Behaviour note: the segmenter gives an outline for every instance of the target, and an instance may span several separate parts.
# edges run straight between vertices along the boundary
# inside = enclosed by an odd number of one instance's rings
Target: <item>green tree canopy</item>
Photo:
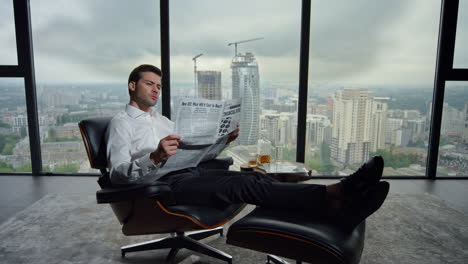
[[[391,150],[379,149],[381,150],[377,150],[377,152],[371,153],[371,156],[377,155],[381,155],[383,157],[385,164],[386,167],[398,168],[402,168],[407,167],[411,164],[418,163],[420,158],[418,155],[410,153],[393,154]]]

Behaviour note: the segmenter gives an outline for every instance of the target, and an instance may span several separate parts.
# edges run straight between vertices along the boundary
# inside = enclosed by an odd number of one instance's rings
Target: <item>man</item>
[[[247,203],[271,208],[300,210],[312,214],[325,214],[345,228],[353,229],[382,205],[389,190],[389,183],[380,181],[383,169],[383,158],[375,157],[363,165],[356,172],[337,183],[326,185],[281,183],[262,173],[205,169],[201,167],[185,169],[167,174],[159,178],[156,173],[172,155],[177,152],[180,136],[172,134],[174,123],[154,110],[161,93],[161,71],[157,67],[145,64],[137,67],[130,73],[128,84],[130,99],[125,111],[116,115],[110,123],[107,132],[107,156],[110,169],[110,179],[113,184],[124,184],[147,183],[157,180],[167,182],[173,191],[177,203],[186,204],[224,205],[234,203]],[[235,140],[240,132],[238,128],[230,134],[229,142]]]

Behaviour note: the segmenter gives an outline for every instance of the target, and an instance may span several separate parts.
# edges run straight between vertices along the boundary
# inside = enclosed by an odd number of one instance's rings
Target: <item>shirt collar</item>
[[[128,104],[126,106],[126,113],[131,117],[136,119],[140,117],[144,117],[149,115],[154,116],[156,115],[156,111],[154,107],[151,107],[151,110],[148,112],[143,111],[135,107]]]

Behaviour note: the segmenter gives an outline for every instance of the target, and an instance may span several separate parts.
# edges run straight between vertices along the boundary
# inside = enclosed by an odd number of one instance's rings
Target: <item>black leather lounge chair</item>
[[[127,236],[166,233],[172,233],[167,237],[133,245],[125,246],[120,249],[123,258],[127,252],[133,252],[160,249],[171,249],[166,259],[167,262],[174,262],[176,254],[180,249],[185,248],[231,263],[233,258],[225,253],[202,243],[198,240],[217,234],[223,235],[222,225],[231,219],[244,208],[243,204],[233,205],[222,208],[215,208],[172,204],[171,189],[166,183],[156,182],[150,185],[112,186],[107,169],[105,133],[111,118],[92,118],[78,122],[88,156],[92,168],[99,169],[102,175],[98,181],[102,189],[96,192],[97,202],[101,204],[109,203],[122,226],[122,233]],[[228,160],[213,160],[202,164],[202,166],[228,169],[232,163],[232,159]],[[186,233],[186,231],[202,230],[201,231]]]

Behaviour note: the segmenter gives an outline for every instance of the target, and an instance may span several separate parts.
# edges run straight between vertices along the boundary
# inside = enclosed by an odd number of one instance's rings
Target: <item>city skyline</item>
[[[120,85],[99,88],[95,86],[78,87],[81,96],[74,96],[75,90],[69,86],[45,85],[38,91],[39,123],[44,165],[47,170],[74,170],[82,172],[92,172],[87,165],[85,153],[78,132],[76,122],[86,117],[111,116],[122,110],[128,98],[128,93],[124,90],[120,90]],[[409,91],[406,95],[395,89],[397,97],[385,98],[378,94],[373,94],[373,128],[366,126],[362,130],[378,131],[376,124],[379,119],[381,129],[386,126],[386,132],[374,133],[380,140],[384,139],[384,147],[371,148],[369,153],[380,153],[397,157],[406,157],[404,164],[390,159],[385,175],[423,175],[427,155],[428,135],[430,109],[417,110],[413,107],[406,107],[416,105],[414,100],[419,99],[420,95]],[[352,164],[338,165],[334,159],[329,159],[332,147],[331,141],[332,129],[335,125],[333,119],[333,97],[336,92],[347,90],[344,88],[322,94],[309,95],[307,110],[306,151],[306,164],[319,174],[340,175],[348,170]],[[277,88],[275,92],[260,97],[259,129],[267,130],[267,138],[271,140],[280,159],[295,160],[296,135],[297,131],[297,96]],[[465,124],[463,117],[464,113],[468,114],[467,86],[459,82],[457,86],[451,86],[446,92],[446,97],[449,101],[444,108],[441,132],[440,157],[439,164],[450,168],[441,167],[440,172],[444,175],[455,175],[453,169],[457,167],[460,174],[468,165],[468,159],[461,158],[468,153],[460,140],[467,140],[468,131],[462,129]],[[19,168],[29,164],[29,142],[27,136],[27,126],[26,109],[24,103],[18,103],[22,95],[22,89],[13,89],[0,85],[4,95],[0,118],[2,122],[0,131],[1,137],[7,136],[7,142],[11,142],[11,137],[21,137],[17,145],[4,146],[2,152],[8,148],[14,155],[0,155],[0,161]],[[384,123],[384,118],[377,118],[376,112],[380,108],[388,121]],[[413,95],[410,99],[410,104],[401,103],[408,99],[408,95]],[[119,87],[119,92],[115,93],[115,87]],[[70,160],[78,163],[68,164]]]

